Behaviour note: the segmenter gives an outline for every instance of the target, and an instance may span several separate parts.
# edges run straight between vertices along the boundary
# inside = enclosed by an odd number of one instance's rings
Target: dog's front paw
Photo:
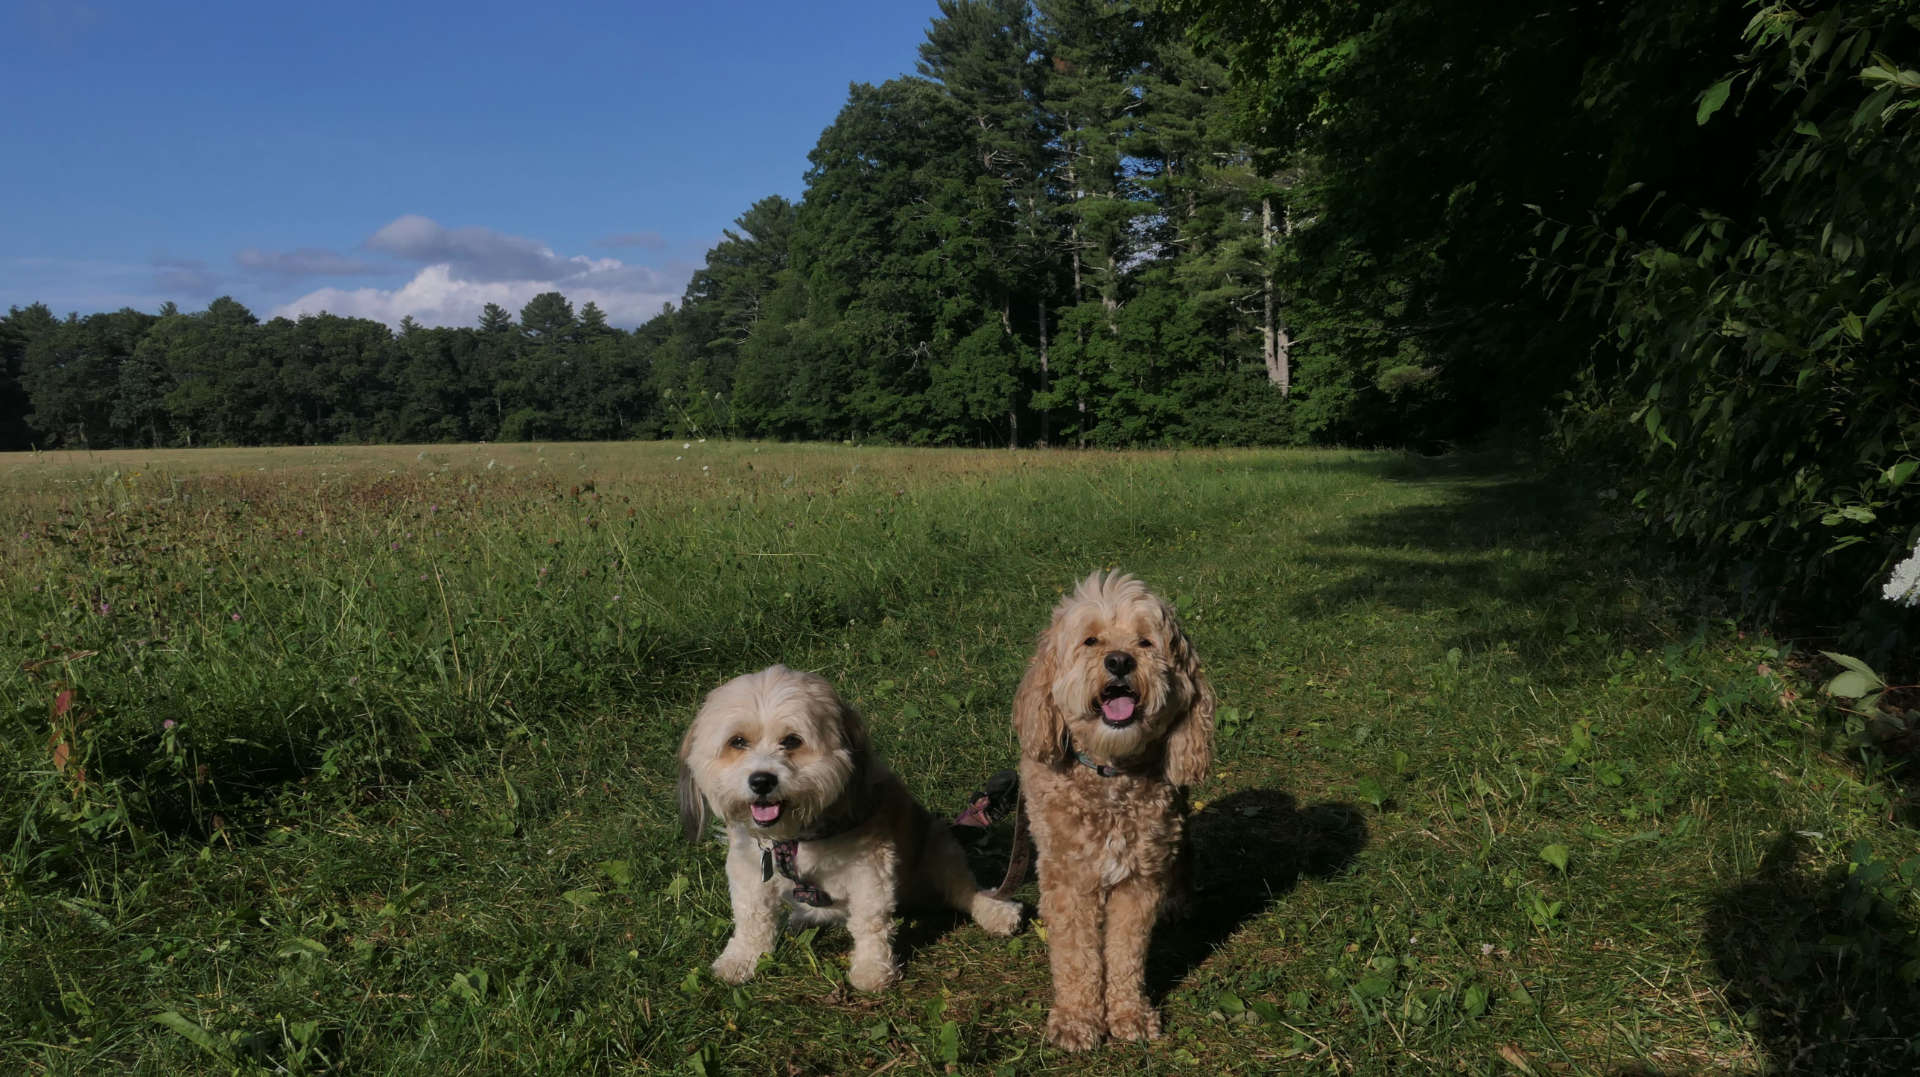
[[[1018,902],[992,898],[982,894],[975,898],[971,912],[974,920],[991,935],[1003,937],[1012,935],[1020,928],[1023,915],[1022,906]]]
[[[729,945],[712,964],[711,968],[716,977],[729,984],[737,985],[745,982],[753,976],[757,969],[760,954],[745,947],[736,947]]]
[[[848,979],[853,987],[866,993],[881,990],[896,982],[900,976],[899,968],[890,960],[863,958],[856,957],[850,964]]]
[[[1159,1014],[1153,1009],[1143,1003],[1117,1008],[1110,1008],[1108,1016],[1109,1035],[1116,1041],[1146,1041],[1158,1039],[1161,1034]]]
[[[1074,1052],[1092,1049],[1100,1044],[1106,1031],[1102,1022],[1077,1013],[1069,1014],[1055,1007],[1050,1013],[1046,1035],[1047,1042],[1066,1051]]]

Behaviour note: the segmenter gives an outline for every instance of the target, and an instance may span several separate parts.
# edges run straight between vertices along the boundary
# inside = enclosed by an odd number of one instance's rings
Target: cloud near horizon
[[[351,276],[380,271],[380,267],[366,261],[345,256],[329,250],[314,248],[302,248],[291,251],[265,251],[249,248],[236,253],[234,262],[245,269],[265,272],[285,277],[322,276]]]
[[[407,214],[379,229],[362,246],[423,266],[400,288],[322,288],[275,308],[274,317],[321,313],[371,318],[395,326],[410,315],[419,324],[434,326],[472,326],[487,303],[496,303],[515,314],[536,295],[558,290],[577,308],[593,301],[615,326],[634,327],[656,316],[666,303],[679,301],[686,282],[660,270],[626,264],[617,259],[560,255],[537,241],[477,227],[449,229],[426,217]]]
[[[189,297],[212,297],[222,283],[221,279],[201,260],[157,255],[151,259],[154,287],[162,293],[182,294]]]

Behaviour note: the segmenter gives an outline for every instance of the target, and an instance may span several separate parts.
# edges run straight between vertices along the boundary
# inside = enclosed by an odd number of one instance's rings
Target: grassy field
[[[1817,697],[1821,661],[1705,619],[1559,489],[1465,462],[1346,452],[1012,453],[673,443],[0,456],[0,985],[0,1072],[865,1073],[1910,1073],[1920,1068],[1919,840],[1899,790],[1852,748],[1846,721]],[[1049,986],[1039,930],[1001,941],[946,918],[909,920],[904,983],[875,997],[846,989],[844,932],[789,936],[760,978],[736,990],[706,973],[729,927],[720,846],[676,841],[673,749],[701,694],[727,677],[777,660],[823,672],[870,715],[880,747],[925,802],[945,814],[1015,755],[1008,705],[1030,645],[1058,595],[1092,567],[1127,567],[1176,600],[1221,696],[1216,770],[1196,792],[1197,900],[1194,916],[1156,934],[1149,973],[1169,1031],[1163,1041],[1067,1057],[1041,1045]],[[974,867],[997,878],[1005,836]]]

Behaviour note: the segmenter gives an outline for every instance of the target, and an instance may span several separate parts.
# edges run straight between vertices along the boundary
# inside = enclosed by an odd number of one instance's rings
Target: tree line
[[[1391,341],[1430,374],[1417,394],[1482,426],[1544,411],[1559,460],[1594,473],[1593,491],[1618,498],[1650,533],[1716,575],[1752,610],[1792,610],[1825,628],[1843,625],[1882,654],[1913,628],[1911,608],[1882,597],[1889,570],[1920,543],[1920,66],[1920,3],[1909,0],[1579,0],[1565,5],[1509,0],[1459,4],[1435,0],[1168,0],[1199,45],[1224,57],[1235,84],[1239,123],[1272,161],[1297,164],[1313,226],[1298,236],[1308,294]]]
[[[55,317],[36,305],[0,318],[0,436],[41,445],[648,436],[691,433],[977,445],[1334,443],[1434,447],[1541,434],[1662,533],[1757,600],[1874,609],[1875,582],[1920,539],[1920,220],[1919,174],[1920,0],[1600,0],[1449,3],[1444,0],[940,0],[911,76],[856,86],[811,153],[800,201],[771,196],[745,209],[693,278],[681,302],[630,334],[544,295],[518,318],[491,307],[473,329],[420,329],[323,316],[260,324],[229,299],[201,311]]]
[[[613,328],[593,302],[576,311],[560,293],[545,293],[528,302],[518,316],[488,303],[476,328],[426,328],[406,319],[397,332],[377,321],[324,314],[264,322],[230,296],[214,300],[205,311],[184,314],[170,303],[156,314],[127,310],[58,319],[42,303],[14,309],[0,323],[0,351],[8,375],[0,384],[0,435],[12,443],[0,447],[140,447],[500,440],[608,439],[658,436],[663,424],[649,375],[648,335]]]
[[[848,102],[812,152],[802,200],[771,196],[748,208],[709,255],[678,305],[629,334],[585,310],[569,325],[556,295],[537,298],[515,326],[490,308],[477,328],[388,330],[374,322],[323,315],[260,323],[230,298],[195,313],[122,311],[57,320],[43,307],[16,308],[0,325],[13,394],[2,404],[18,445],[232,444],[294,441],[629,437],[699,433],[961,445],[1250,444],[1366,436],[1354,420],[1372,389],[1312,379],[1290,398],[1293,330],[1276,271],[1288,222],[1275,177],[1256,169],[1250,145],[1233,130],[1226,74],[1153,7],[1086,0],[944,0],[920,50],[918,75],[850,89]]]

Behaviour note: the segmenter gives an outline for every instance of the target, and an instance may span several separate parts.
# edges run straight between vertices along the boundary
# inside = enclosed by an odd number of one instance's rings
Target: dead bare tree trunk
[[[1041,394],[1047,394],[1049,387],[1049,355],[1048,314],[1044,296],[1036,296],[1036,307],[1038,328],[1040,387]],[[1045,448],[1050,438],[1050,408],[1042,407],[1039,411],[1040,424],[1038,445]]]
[[[1277,243],[1271,194],[1262,198],[1263,245],[1266,255],[1262,271],[1263,289],[1263,358],[1270,382],[1277,386],[1283,398],[1290,396],[1290,337],[1285,327],[1280,323],[1272,258],[1272,252]],[[1288,223],[1283,209],[1283,227]]]

